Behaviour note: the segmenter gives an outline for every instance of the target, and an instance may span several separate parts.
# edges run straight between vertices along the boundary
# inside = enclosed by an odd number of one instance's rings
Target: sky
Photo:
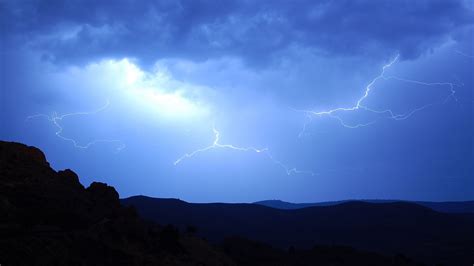
[[[293,1],[209,1],[149,0],[85,1],[81,0],[49,1],[26,0],[20,1],[0,0],[0,139],[25,143],[43,149],[54,170],[69,168],[76,172],[85,186],[97,180],[114,186],[122,197],[137,195],[181,199],[192,202],[250,202],[268,199],[277,199],[294,202],[310,202],[349,199],[390,199],[444,201],[474,200],[473,144],[474,102],[474,2],[469,0]]]

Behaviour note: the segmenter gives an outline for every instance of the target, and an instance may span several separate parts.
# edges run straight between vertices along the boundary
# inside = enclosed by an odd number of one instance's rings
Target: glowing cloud
[[[90,64],[83,68],[75,67],[70,68],[64,73],[55,74],[57,79],[60,83],[73,84],[89,92],[82,92],[89,97],[92,92],[103,90],[102,94],[126,99],[126,108],[144,108],[156,116],[174,119],[178,118],[185,119],[208,114],[208,108],[197,100],[200,88],[176,80],[164,69],[157,68],[153,73],[146,73],[128,59],[120,60],[104,60],[98,63]],[[72,143],[74,147],[81,149],[87,149],[93,145],[100,143],[117,143],[117,152],[126,147],[120,140],[112,139],[97,139],[82,145],[75,139],[63,135],[63,126],[61,120],[75,116],[90,116],[103,111],[110,106],[109,100],[104,106],[94,111],[82,112],[75,112],[59,115],[54,111],[52,115],[38,114],[28,116],[26,120],[37,118],[45,118],[57,128],[56,136],[64,140]],[[78,98],[73,94],[74,100]]]
[[[155,112],[161,116],[171,118],[187,118],[207,115],[209,112],[209,107],[204,104],[201,99],[201,92],[208,89],[176,80],[166,69],[156,65],[154,71],[149,73],[143,71],[136,65],[126,59],[118,61],[110,60],[104,64],[110,65],[112,70],[116,72],[116,78],[119,78],[118,87],[123,89],[123,93],[139,106],[144,107],[153,112]]]
[[[209,111],[209,107],[205,102],[203,94],[211,89],[205,87],[199,86],[175,79],[171,73],[164,67],[158,64],[149,72],[143,70],[130,59],[126,58],[119,60],[103,60],[99,62],[90,64],[83,68],[74,67],[65,72],[60,74],[59,78],[62,82],[73,83],[77,86],[79,85],[84,90],[95,91],[99,91],[107,98],[118,97],[124,98],[128,105],[126,108],[136,108],[143,109],[161,117],[186,119],[193,117],[206,115]]]

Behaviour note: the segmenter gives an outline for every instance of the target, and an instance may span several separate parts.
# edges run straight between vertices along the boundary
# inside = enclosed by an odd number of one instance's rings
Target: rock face
[[[142,221],[137,215],[134,208],[121,206],[118,194],[113,187],[103,183],[94,182],[87,189],[80,183],[77,175],[69,169],[57,172],[50,167],[44,155],[39,149],[21,144],[0,141],[0,265],[185,265],[232,265],[231,261],[225,256],[211,248],[200,248],[201,252],[192,252],[198,246],[209,246],[203,241],[193,240],[193,245],[172,226],[164,227]]]

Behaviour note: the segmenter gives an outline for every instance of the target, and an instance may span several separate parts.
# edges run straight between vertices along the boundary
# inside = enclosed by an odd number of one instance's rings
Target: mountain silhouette
[[[194,204],[174,199],[158,199],[141,196],[120,200],[116,189],[103,183],[93,182],[87,189],[79,181],[79,177],[71,170],[56,171],[51,168],[44,155],[39,149],[18,143],[0,141],[0,265],[7,265],[253,265],[257,266],[284,265],[302,266],[319,265],[421,265],[420,263],[452,265],[468,265],[472,263],[474,222],[467,215],[438,213],[426,207],[404,202],[378,204],[362,202],[349,202],[333,206],[285,210],[271,208],[257,204]]]
[[[440,213],[426,207],[407,202],[373,203],[358,201],[352,201],[330,206],[317,206],[290,210],[276,209],[257,204],[236,204],[214,203],[201,204],[189,203],[175,199],[161,199],[142,196],[136,196],[121,200],[124,205],[136,207],[138,212],[144,217],[153,221],[160,221],[182,227],[192,224],[199,228],[200,235],[216,243],[230,236],[240,236],[250,239],[267,243],[280,248],[310,248],[316,245],[342,245],[387,254],[403,254],[422,262],[431,263],[441,263],[447,265],[459,265],[472,263],[474,256],[474,222],[469,215]]]
[[[369,200],[357,200],[359,201],[371,203],[384,203],[405,202],[414,203],[419,205],[424,206],[439,212],[454,213],[474,213],[474,201],[445,202],[414,201],[388,200]],[[354,200],[333,201],[310,203],[292,203],[279,200],[265,200],[263,201],[253,202],[256,204],[279,209],[299,209],[308,207],[319,206],[330,206],[348,202],[352,201]]]

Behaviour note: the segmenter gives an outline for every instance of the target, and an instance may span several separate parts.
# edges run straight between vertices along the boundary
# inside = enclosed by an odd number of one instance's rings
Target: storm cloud
[[[162,58],[182,58],[200,60],[225,56],[234,56],[242,59],[247,64],[258,67],[280,62],[290,50],[305,50],[318,55],[379,57],[400,53],[403,59],[413,59],[449,40],[457,32],[473,24],[473,13],[464,1],[389,1],[225,1],[220,3],[213,1],[141,1],[139,6],[135,1],[120,0],[111,5],[106,1],[89,1],[69,0],[62,1],[2,1],[1,6],[1,21],[7,46],[11,50],[25,45],[43,53],[43,58],[54,62],[70,64],[83,63],[96,59],[124,57],[135,58],[143,65],[148,65]]]
[[[428,200],[471,200],[474,188],[472,143],[473,129],[473,66],[474,2],[469,0],[405,0],[329,1],[321,0],[269,1],[140,0],[93,1],[89,0],[0,0],[0,139],[21,142],[41,148],[55,169],[71,168],[78,172],[85,184],[93,180],[111,183],[124,196],[140,194],[162,197],[177,197],[191,201],[254,201],[271,198],[302,202],[362,198],[386,198]],[[117,142],[99,142],[86,149],[79,149],[57,135],[58,127],[45,117],[86,112],[92,114],[67,116],[61,123],[63,136],[73,139],[83,146],[97,139],[118,140],[127,147],[115,154]],[[197,150],[205,150],[177,165],[172,164],[178,159]],[[219,143],[228,148],[207,148],[215,142],[215,130],[219,130]],[[249,152],[245,147],[268,149],[268,153]],[[361,100],[365,108],[355,108]],[[236,150],[228,147],[244,147]]]

